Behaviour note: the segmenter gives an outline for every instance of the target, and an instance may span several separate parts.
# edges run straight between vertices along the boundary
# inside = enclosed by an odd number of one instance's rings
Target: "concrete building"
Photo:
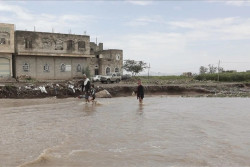
[[[95,58],[92,59],[93,62],[95,75],[102,74],[108,75],[108,74],[116,72],[122,74],[123,58],[123,54],[122,50],[114,49],[103,50],[103,45],[101,42],[97,47],[97,45],[91,42],[91,53],[93,53],[95,54]]]
[[[24,76],[28,76],[35,79],[42,80],[60,80],[81,77],[84,71],[88,69],[91,75],[105,75],[114,72],[122,73],[121,69],[123,61],[123,51],[115,49],[103,50],[103,43],[96,44],[90,41],[90,36],[84,35],[65,34],[29,31],[14,31],[14,25],[6,24],[0,24],[0,30],[3,31],[2,35],[7,37],[0,41],[5,41],[4,44],[0,44],[0,76],[20,78]],[[8,27],[8,31],[4,29],[4,27]],[[7,69],[7,62],[8,66],[9,72]],[[5,48],[2,51],[1,47]],[[1,38],[1,32],[0,34],[0,40]],[[7,49],[7,43],[9,44]]]
[[[13,53],[14,55],[14,24],[4,24],[0,23],[0,78],[13,77],[12,58]]]

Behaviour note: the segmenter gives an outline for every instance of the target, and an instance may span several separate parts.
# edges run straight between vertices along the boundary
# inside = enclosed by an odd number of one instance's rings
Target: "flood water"
[[[107,99],[98,99],[97,105],[86,104],[80,99],[75,98],[63,99],[45,98],[47,99],[0,99],[0,167],[13,167],[17,166],[24,167],[105,167],[146,167],[187,166],[250,166],[250,98],[189,98],[158,96],[146,97],[143,105],[139,105],[135,97],[127,97]]]

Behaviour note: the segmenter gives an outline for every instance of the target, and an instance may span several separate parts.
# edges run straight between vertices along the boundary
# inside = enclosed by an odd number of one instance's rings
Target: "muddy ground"
[[[163,84],[155,83],[144,83],[145,91],[145,95],[178,95],[186,97],[245,97],[250,97],[250,83],[229,83],[213,82],[209,81],[205,82],[200,82],[191,82]],[[76,97],[83,94],[81,91],[82,80],[72,80],[68,81],[54,81],[32,82],[28,81],[16,82],[16,81],[1,83],[0,81],[0,98],[34,98],[55,97],[59,98]],[[112,84],[102,84],[98,82],[94,82],[97,93],[98,92],[105,89],[113,96],[111,97],[131,96],[134,90],[135,91],[137,86],[136,82],[121,81],[123,82]]]

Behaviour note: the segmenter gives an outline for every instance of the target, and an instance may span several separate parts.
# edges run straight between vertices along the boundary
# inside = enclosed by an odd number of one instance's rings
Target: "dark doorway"
[[[95,69],[95,75],[99,75],[99,69]]]

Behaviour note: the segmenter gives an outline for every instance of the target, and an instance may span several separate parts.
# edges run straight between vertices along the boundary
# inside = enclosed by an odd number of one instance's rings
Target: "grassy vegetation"
[[[148,76],[150,77],[146,76],[138,76],[138,78],[140,78],[142,80],[149,80],[147,79],[152,80],[183,80],[190,79],[190,77],[184,76]]]
[[[166,83],[182,83],[200,81],[218,81],[218,74],[216,73],[214,74],[205,74],[197,75],[192,77],[182,76],[148,76],[139,76],[133,77],[132,81],[133,80],[135,81],[139,79],[143,81],[141,82],[148,83],[153,83],[157,82]],[[222,82],[250,82],[250,72],[236,72],[232,73],[219,73],[219,81]]]
[[[140,79],[143,83],[154,84],[166,84],[177,83],[181,83],[179,84],[189,82],[193,80],[193,77],[181,76],[148,76],[150,77],[146,76],[135,76],[137,77],[132,77],[130,80],[130,82],[136,82]]]
[[[250,72],[235,72],[233,73],[219,73],[219,81],[228,82],[239,82],[250,81]],[[202,81],[207,80],[218,81],[218,74],[200,74],[202,75],[198,75],[194,77],[194,79],[199,80],[204,80]]]

